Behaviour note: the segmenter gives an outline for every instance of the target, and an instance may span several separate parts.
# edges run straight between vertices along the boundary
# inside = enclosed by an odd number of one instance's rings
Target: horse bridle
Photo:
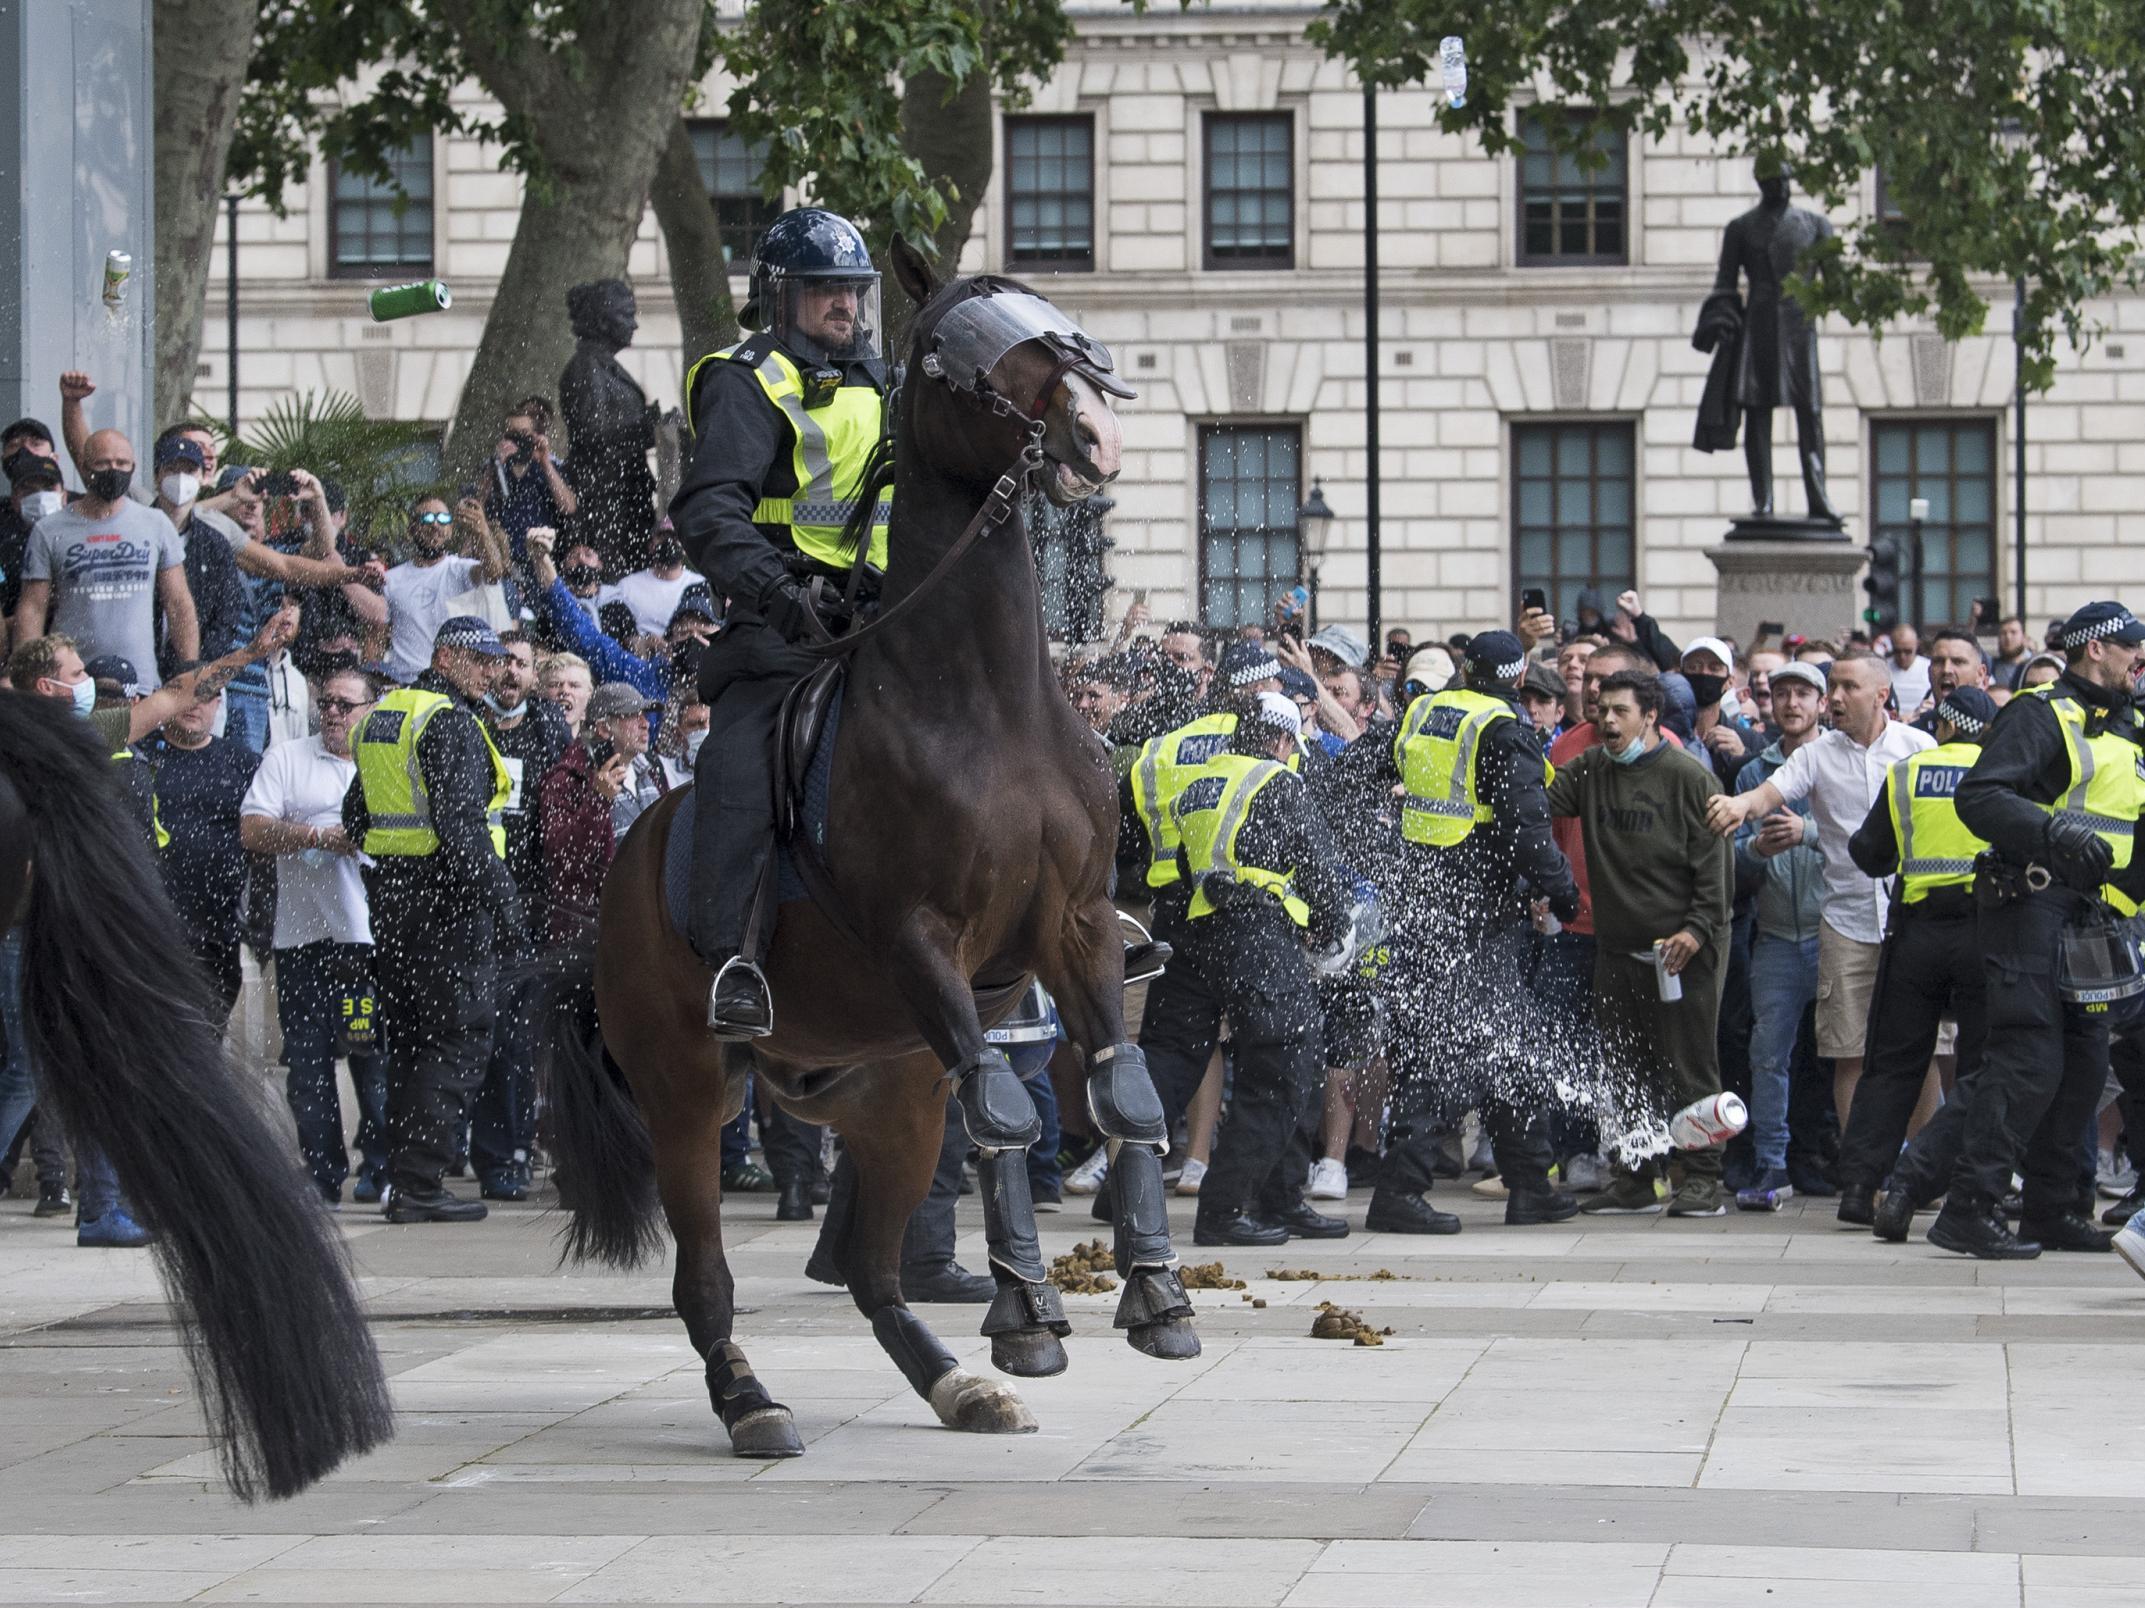
[[[1110,351],[1047,301],[1026,291],[997,295],[986,286],[949,310],[932,330],[932,347],[918,364],[921,373],[1023,428],[1023,446],[967,525],[916,586],[875,617],[836,638],[819,625],[824,640],[803,647],[814,657],[831,658],[846,654],[899,617],[933,588],[967,551],[1010,520],[1045,461],[1045,415],[1066,375],[1076,372],[1109,393],[1130,399],[1138,393],[1115,378]],[[988,376],[1012,349],[1031,340],[1048,344],[1057,361],[1025,409],[991,384]],[[868,474],[859,494],[854,535],[856,556],[845,595],[853,608],[867,564],[870,544],[866,536],[877,506],[879,474]],[[897,380],[886,410],[887,427],[879,449],[886,478],[890,480],[894,426],[902,380]],[[1005,303],[991,317],[958,315],[993,302]],[[1087,478],[1099,485],[1106,478],[1090,458],[1082,466],[1096,469]],[[813,602],[818,603],[825,582],[813,582]]]

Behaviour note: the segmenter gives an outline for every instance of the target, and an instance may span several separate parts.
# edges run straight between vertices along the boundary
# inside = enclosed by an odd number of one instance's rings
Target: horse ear
[[[918,309],[922,308],[938,288],[926,259],[898,232],[892,242],[890,257],[896,279]]]

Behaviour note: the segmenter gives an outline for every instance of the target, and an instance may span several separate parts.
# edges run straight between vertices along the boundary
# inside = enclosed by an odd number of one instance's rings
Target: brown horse
[[[1173,1359],[1199,1351],[1168,1233],[1160,1175],[1161,1111],[1137,1048],[1124,1042],[1122,932],[1108,894],[1116,815],[1115,783],[1103,752],[1062,694],[1049,660],[1035,567],[1017,506],[995,530],[986,521],[1029,464],[1061,505],[1088,497],[1118,472],[1121,432],[1108,400],[1110,357],[1023,285],[987,276],[935,288],[920,259],[897,240],[894,268],[919,308],[899,400],[884,625],[854,644],[832,765],[824,864],[840,908],[784,903],[768,966],[777,1030],[748,1048],[716,1042],[704,1027],[707,971],[665,918],[664,849],[680,794],[649,810],[621,846],[603,893],[593,983],[601,1048],[630,1084],[630,1103],[600,1066],[584,1008],[580,1033],[560,1033],[552,1125],[574,1212],[567,1251],[630,1266],[653,1248],[656,1197],[678,1244],[674,1302],[706,1364],[712,1401],[739,1456],[788,1456],[802,1451],[789,1410],[768,1399],[732,1338],[733,1286],[721,1246],[719,1136],[754,1066],[785,1110],[839,1129],[858,1176],[851,1220],[832,1225],[847,1286],[887,1352],[947,1426],[1000,1433],[1036,1427],[1012,1387],[965,1373],[902,1299],[897,1254],[906,1221],[926,1193],[940,1144],[949,1079],[977,1146],[996,1297],[983,1323],[998,1369],[1035,1378],[1063,1370],[1066,1321],[1037,1249],[1023,1153],[1036,1132],[1033,1106],[1001,1054],[987,1044],[976,996],[1039,975],[1075,1043],[1089,1047],[1089,1112],[1112,1143],[1118,1196],[1117,1261],[1127,1286],[1115,1321],[1138,1350]]]
[[[240,1498],[289,1497],[393,1433],[388,1391],[341,1242],[296,1154],[259,1109],[257,1084],[226,1059],[208,988],[168,900],[142,825],[89,725],[66,704],[20,692],[0,692],[0,933],[14,927],[22,964],[21,1026],[40,1078],[38,1098],[69,1133],[101,1146],[136,1213],[150,1229],[229,1483]]]

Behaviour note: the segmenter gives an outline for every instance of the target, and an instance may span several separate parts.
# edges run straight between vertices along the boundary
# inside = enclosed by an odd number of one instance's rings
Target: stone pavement
[[[146,1253],[75,1250],[70,1229],[0,1206],[0,1602],[887,1603],[1556,1605],[1560,1608],[1897,1608],[2128,1608],[2145,1600],[2145,1290],[2114,1256],[1983,1265],[1838,1229],[1825,1202],[1699,1224],[1632,1218],[1508,1231],[1496,1206],[1445,1187],[1469,1226],[1456,1240],[1371,1236],[1222,1258],[1250,1290],[1199,1293],[1205,1356],[1176,1366],[1134,1355],[1108,1328],[1115,1297],[1073,1297],[1072,1371],[1020,1387],[1042,1422],[1036,1436],[980,1439],[942,1430],[882,1357],[846,1298],[800,1277],[812,1226],[773,1224],[771,1197],[742,1198],[730,1212],[742,1342],[811,1445],[806,1458],[770,1465],[731,1460],[667,1295],[667,1277],[557,1274],[546,1215],[512,1207],[481,1226],[394,1228],[355,1207],[343,1214],[403,1416],[397,1441],[293,1503],[247,1510],[220,1493]],[[1375,1350],[1308,1338],[1317,1302],[1335,1299],[1395,1334]],[[988,1367],[976,1309],[924,1309],[964,1363]],[[1090,1233],[1083,1204],[1043,1222],[1050,1255]],[[980,1217],[964,1201],[962,1254],[980,1267]],[[1319,1270],[1321,1283],[1273,1281],[1274,1268]]]

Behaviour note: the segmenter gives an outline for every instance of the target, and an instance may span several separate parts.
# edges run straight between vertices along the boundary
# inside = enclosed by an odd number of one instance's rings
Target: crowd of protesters
[[[1066,653],[1064,687],[1125,780],[1118,899],[1135,920],[1166,918],[1160,806],[1139,796],[1135,772],[1174,734],[1220,713],[1294,777],[1349,889],[1308,919],[1321,967],[1296,1005],[1258,1012],[1234,983],[1199,992],[1197,961],[1132,990],[1150,1061],[1180,1063],[1169,1179],[1198,1205],[1200,1242],[1265,1245],[1352,1228],[1309,1205],[1371,1192],[1362,1225],[1381,1232],[1458,1233],[1432,1190],[1468,1173],[1518,1227],[1589,1213],[1706,1216],[1837,1194],[1847,1221],[1870,1222],[1899,1146],[1942,1106],[1981,1032],[1945,995],[1930,1047],[1887,1033],[1877,1002],[1899,889],[1863,840],[1894,768],[1928,748],[1978,737],[2006,701],[2066,673],[2061,621],[2036,649],[2018,619],[1827,640],[1671,642],[1633,594],[1584,593],[1567,620],[1542,611],[1431,643],[1396,629],[1376,651],[1344,625],[1307,632],[1287,611],[1261,627],[1152,622],[1135,603],[1112,639]],[[505,417],[487,482],[415,501],[393,530],[350,530],[341,487],[307,472],[224,463],[216,433],[180,422],[140,457],[120,432],[84,428],[89,375],[62,380],[60,433],[24,418],[0,435],[0,601],[11,691],[71,701],[146,799],[171,902],[227,1016],[254,976],[272,979],[298,1150],[329,1204],[405,1196],[413,1220],[466,1221],[484,1210],[443,1191],[443,1175],[474,1175],[485,1200],[527,1199],[540,1152],[538,983],[531,965],[501,964],[411,1001],[378,1000],[385,954],[417,940],[437,906],[383,878],[363,842],[381,823],[352,803],[370,716],[407,688],[468,716],[470,763],[497,765],[499,849],[465,874],[496,958],[526,957],[585,936],[616,844],[656,799],[689,782],[710,715],[696,693],[698,663],[725,610],[665,522],[588,537],[545,397],[525,398]],[[145,1237],[100,1158],[35,1116],[14,946],[0,952],[1,1135],[38,1173],[38,1215],[76,1214],[82,1244],[133,1245]],[[751,1158],[751,1103],[725,1136],[724,1187],[781,1192],[780,1215],[806,1218],[830,1190],[831,1140],[771,1109],[757,1112],[765,1168]],[[1106,1150],[1050,1092],[1051,1029],[1015,1038],[1047,1121],[1031,1184],[1045,1210],[1071,1191],[1110,1211]],[[1471,847],[1408,827],[1421,787],[1406,746],[1442,707],[1483,735],[1464,806],[1481,828]],[[2145,1127],[2139,1042],[2117,1037],[2120,1085],[2077,1138],[2115,1222],[2138,1210]],[[1746,1100],[1750,1126],[1725,1145],[1645,1143],[1668,1115],[1727,1089]],[[1849,1120],[1876,1057],[1889,1116],[1869,1143]],[[911,1277],[977,1295],[944,1248],[924,1248]],[[950,1119],[938,1204],[958,1186],[961,1133]],[[1253,1063],[1300,1082],[1273,1101]],[[346,1066],[358,1120],[348,1133],[338,1065]],[[601,555],[625,550],[645,561],[614,574]],[[474,1035],[432,1018],[482,1016]]]

